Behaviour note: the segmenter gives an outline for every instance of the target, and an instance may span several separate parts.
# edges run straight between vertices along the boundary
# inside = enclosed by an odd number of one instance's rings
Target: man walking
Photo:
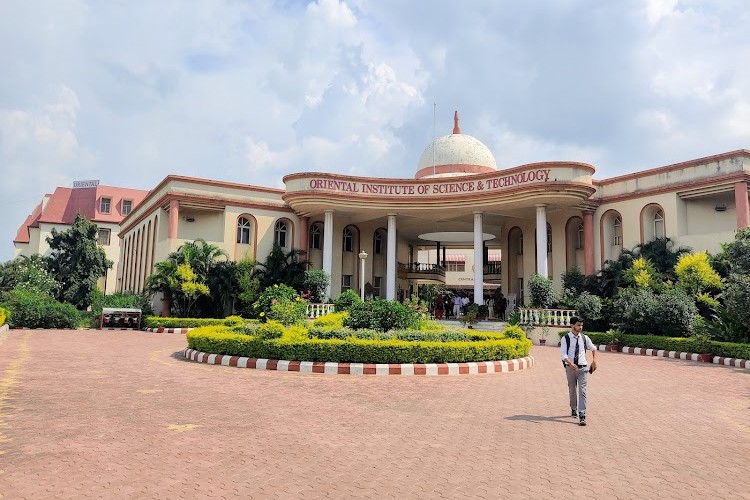
[[[571,417],[579,417],[579,425],[586,426],[587,392],[587,383],[588,375],[596,370],[596,360],[597,350],[590,338],[582,333],[583,321],[574,315],[571,319],[571,331],[560,340],[561,358],[566,371],[571,411]],[[592,363],[589,369],[586,353],[590,349],[593,353]]]

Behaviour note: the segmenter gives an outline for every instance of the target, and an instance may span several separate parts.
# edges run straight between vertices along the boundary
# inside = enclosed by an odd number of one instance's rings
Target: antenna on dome
[[[459,118],[457,110],[454,113],[454,123],[453,134],[461,134],[461,132],[459,124]]]
[[[435,140],[436,108],[437,104],[433,102],[433,135],[432,140],[433,138],[432,145],[433,167],[433,175],[434,177],[436,173],[435,148]]]

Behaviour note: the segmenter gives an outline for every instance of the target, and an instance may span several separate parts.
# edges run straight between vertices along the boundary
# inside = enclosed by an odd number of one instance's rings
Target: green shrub
[[[14,328],[77,328],[81,319],[79,311],[72,305],[58,302],[44,293],[27,291],[19,289],[4,293],[2,307],[10,311],[10,326]]]
[[[341,312],[331,313],[317,318],[312,321],[311,325],[318,328],[342,328],[344,320],[350,315],[345,311]]]
[[[286,301],[294,301],[299,298],[299,294],[293,288],[283,284],[275,284],[266,288],[260,295],[253,307],[258,317],[262,321],[266,321],[268,315],[272,312],[271,307],[274,303]]]
[[[555,303],[556,299],[552,279],[536,274],[534,274],[529,280],[529,290],[531,303],[531,307],[542,308],[549,308]]]
[[[612,318],[614,324],[627,333],[643,334],[654,333],[655,327],[653,319],[658,306],[658,302],[656,296],[652,290],[648,288],[628,288],[622,290],[613,303]]]
[[[222,319],[210,318],[182,318],[164,317],[148,316],[143,321],[143,328],[195,328],[203,326],[219,325],[234,326],[239,326],[251,322],[257,322],[257,320],[247,320],[238,316],[231,316]]]
[[[411,329],[416,328],[420,319],[420,312],[397,301],[375,300],[353,305],[349,310],[349,317],[343,321],[345,326],[356,329],[367,328],[382,331],[387,331],[393,329]]]
[[[456,342],[412,342],[393,339],[385,340],[375,340],[351,338],[346,340],[334,339],[325,340],[316,338],[308,339],[291,338],[287,335],[266,341],[258,337],[232,333],[228,327],[204,327],[187,332],[188,347],[202,352],[271,359],[330,362],[375,363],[428,363],[481,361],[513,359],[527,356],[532,343],[526,339],[520,341],[504,338],[492,333],[467,333],[472,340]]]
[[[291,300],[286,298],[272,301],[270,310],[265,317],[267,321],[277,321],[286,326],[304,323],[306,316],[307,302],[298,296]]]
[[[602,302],[599,297],[588,292],[583,291],[574,302],[577,315],[585,322],[593,322],[601,318]]]
[[[650,288],[624,288],[613,304],[614,323],[622,330],[627,333],[673,336],[687,335],[690,331],[698,311],[692,298],[688,297],[681,289],[669,289],[660,294],[656,294]]]
[[[517,340],[521,340],[526,339],[526,335],[523,329],[516,325],[506,325],[503,330],[502,333],[505,337]]]
[[[657,301],[657,306],[652,319],[654,325],[658,327],[658,332],[650,332],[668,336],[684,336],[689,334],[693,324],[698,314],[698,310],[693,299],[680,289],[673,289],[666,291],[658,296]]]
[[[281,338],[285,332],[284,325],[279,322],[272,320],[270,320],[265,323],[261,325],[257,328],[256,333],[259,338],[266,340]]]
[[[337,312],[349,311],[354,305],[362,304],[362,301],[358,294],[352,290],[347,290],[340,294],[334,301],[334,310]]]

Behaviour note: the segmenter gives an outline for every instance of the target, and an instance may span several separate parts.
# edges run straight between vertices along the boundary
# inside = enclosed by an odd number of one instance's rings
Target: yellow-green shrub
[[[9,312],[7,309],[0,307],[0,326],[3,326],[6,322],[8,318],[9,314]]]
[[[317,318],[312,321],[312,326],[323,329],[343,328],[343,320],[349,317],[349,313],[346,310],[341,312],[336,312],[324,315]]]
[[[473,341],[445,342],[420,342],[396,340],[346,339],[317,339],[294,335],[290,331],[278,338],[265,340],[260,337],[232,333],[228,327],[205,327],[189,331],[187,337],[189,348],[208,353],[225,354],[255,358],[333,362],[378,363],[428,363],[485,361],[513,359],[527,356],[532,343],[527,339],[518,340],[503,338],[498,333],[477,333],[471,335]]]

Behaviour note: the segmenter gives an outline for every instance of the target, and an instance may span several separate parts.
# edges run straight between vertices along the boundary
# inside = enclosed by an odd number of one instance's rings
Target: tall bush
[[[58,302],[47,295],[42,293],[23,290],[15,290],[4,294],[1,306],[11,311],[10,325],[15,328],[77,328],[80,321],[80,312],[72,305]]]
[[[394,329],[404,329],[417,328],[420,316],[419,312],[397,301],[377,300],[354,304],[349,310],[349,317],[344,320],[344,326],[356,329],[371,329],[381,331],[388,331]]]
[[[529,290],[531,303],[531,307],[544,308],[548,308],[553,306],[556,300],[552,279],[536,274],[534,274],[529,281]]]
[[[349,311],[353,307],[362,303],[360,296],[352,290],[346,290],[337,297],[334,301],[334,310],[337,312]]]

